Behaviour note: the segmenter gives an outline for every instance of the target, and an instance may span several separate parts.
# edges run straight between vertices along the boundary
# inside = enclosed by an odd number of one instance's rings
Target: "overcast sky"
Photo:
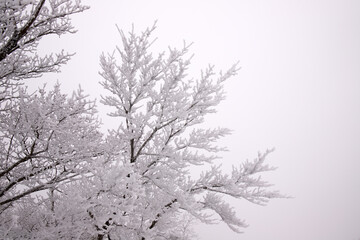
[[[45,51],[61,49],[77,53],[69,64],[63,68],[61,74],[47,74],[42,79],[31,82],[32,87],[46,81],[50,86],[59,79],[65,91],[70,91],[79,85],[94,98],[100,98],[99,55],[103,52],[112,52],[116,44],[120,45],[120,38],[115,25],[127,32],[133,22],[137,33],[159,20],[154,36],[158,38],[153,51],[165,50],[169,46],[181,47],[184,40],[195,43],[191,49],[194,55],[191,72],[195,76],[210,63],[215,65],[217,70],[229,68],[234,62],[240,61],[241,72],[226,83],[227,99],[219,107],[218,113],[209,119],[209,124],[232,128],[235,132],[220,143],[227,145],[230,151],[224,154],[224,166],[237,165],[243,160],[255,158],[258,152],[274,147],[276,151],[267,158],[270,164],[279,167],[276,171],[266,174],[265,178],[275,184],[275,188],[295,198],[274,200],[266,207],[256,206],[243,201],[232,201],[241,217],[250,225],[241,235],[232,232],[225,225],[197,226],[198,240],[238,239],[245,240],[360,240],[360,1],[340,0],[208,0],[204,1],[140,0],[125,1],[119,0],[89,0],[90,10],[74,17],[73,22],[79,32],[74,35],[44,41],[40,47]],[[106,128],[112,124],[104,115],[106,108],[101,110]]]

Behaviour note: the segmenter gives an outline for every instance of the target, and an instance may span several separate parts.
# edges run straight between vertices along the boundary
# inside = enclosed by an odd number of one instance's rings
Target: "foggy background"
[[[360,1],[342,0],[224,0],[190,1],[154,0],[150,1],[89,0],[84,2],[92,8],[73,17],[73,25],[79,30],[77,34],[42,40],[40,44],[41,53],[62,50],[77,53],[63,69],[61,74],[47,74],[40,79],[27,81],[31,90],[45,82],[52,87],[57,80],[62,84],[62,89],[69,93],[80,85],[93,98],[99,99],[101,95],[99,57],[102,52],[112,52],[116,45],[122,46],[115,24],[126,32],[131,31],[132,22],[137,33],[152,25],[157,20],[157,28],[152,37],[158,38],[152,48],[155,52],[166,50],[168,46],[181,48],[184,40],[194,43],[190,51],[195,54],[188,77],[199,77],[201,72],[209,63],[215,65],[218,71],[227,69],[235,62],[240,61],[241,72],[226,83],[227,99],[218,107],[218,113],[209,118],[209,126],[223,126],[234,130],[233,134],[220,142],[231,150],[223,154],[224,167],[240,164],[243,160],[256,158],[258,152],[275,147],[276,151],[268,156],[268,163],[279,168],[275,171],[265,174],[265,178],[284,194],[291,195],[293,199],[274,199],[265,208],[242,201],[231,201],[236,207],[239,216],[247,221],[250,226],[240,235],[233,232],[223,224],[206,226],[200,225],[195,228],[199,240],[235,239],[248,240],[360,240]],[[116,122],[105,116],[107,109],[97,102],[105,129],[115,126]]]

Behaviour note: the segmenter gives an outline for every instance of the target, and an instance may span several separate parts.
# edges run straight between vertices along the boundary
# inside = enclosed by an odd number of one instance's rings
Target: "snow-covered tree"
[[[0,3],[0,103],[10,98],[17,96],[18,87],[23,79],[38,77],[47,72],[54,72],[58,71],[60,66],[66,63],[72,55],[64,52],[52,53],[45,56],[39,56],[37,53],[37,47],[41,39],[48,35],[61,35],[75,32],[69,17],[73,14],[81,12],[88,8],[83,6],[79,0],[1,0]]]
[[[128,37],[120,30],[123,48],[117,48],[117,54],[101,55],[102,79],[101,84],[110,94],[102,97],[102,103],[113,108],[110,116],[118,119],[119,124],[118,128],[110,131],[106,141],[107,150],[98,166],[93,166],[92,176],[83,181],[66,186],[75,190],[67,191],[59,197],[59,214],[56,218],[58,226],[64,234],[70,234],[76,225],[78,236],[89,234],[96,239],[125,239],[130,240],[165,239],[188,239],[182,220],[189,215],[205,223],[212,223],[217,219],[224,221],[234,232],[239,232],[247,225],[236,216],[234,209],[226,202],[225,195],[238,199],[245,199],[256,204],[266,204],[269,199],[282,196],[277,192],[269,189],[269,184],[261,179],[258,174],[273,169],[264,163],[265,157],[272,151],[267,151],[251,161],[243,162],[240,166],[234,167],[231,174],[224,174],[217,163],[218,153],[226,149],[217,146],[215,141],[231,132],[224,128],[205,129],[201,128],[205,116],[215,112],[215,108],[225,97],[223,86],[225,81],[236,74],[238,69],[236,64],[224,73],[216,75],[212,66],[203,71],[197,80],[188,77],[187,72],[191,59],[186,57],[190,46],[185,44],[180,50],[170,48],[168,53],[162,53],[155,57],[148,51],[152,43],[150,38],[155,26],[138,35],[131,31]],[[203,173],[194,175],[193,167],[203,166]],[[72,199],[78,200],[77,207],[71,206]]]
[[[59,184],[65,184],[76,180],[89,173],[87,169],[91,161],[102,152],[101,145],[101,135],[97,128],[99,124],[95,116],[95,107],[94,102],[88,100],[80,88],[71,97],[61,93],[58,83],[52,90],[47,92],[44,87],[33,93],[28,93],[23,80],[42,76],[43,73],[56,72],[69,60],[72,55],[64,52],[52,53],[42,56],[37,54],[38,45],[43,37],[51,35],[60,35],[75,32],[70,20],[71,15],[84,11],[88,7],[81,5],[80,0],[2,0],[0,4],[0,239],[25,239],[29,237],[28,231],[36,232],[42,224],[48,224],[46,219],[51,219],[48,214],[44,219],[44,214],[54,210],[55,198],[46,197],[47,192],[54,196]]]
[[[2,0],[0,4],[0,141],[1,148],[0,153],[0,205],[3,207],[18,199],[31,193],[48,187],[51,181],[55,182],[64,181],[63,177],[55,177],[61,172],[52,172],[60,167],[55,162],[61,158],[54,155],[56,151],[65,152],[63,163],[67,162],[68,155],[75,153],[80,156],[83,150],[75,149],[80,142],[70,142],[81,135],[88,137],[95,133],[94,128],[95,124],[93,118],[94,108],[93,104],[87,101],[80,90],[69,99],[62,95],[58,85],[52,91],[46,94],[44,89],[33,95],[27,93],[26,89],[21,87],[24,79],[39,77],[44,73],[58,71],[60,66],[68,61],[71,55],[63,52],[41,56],[37,55],[37,48],[40,40],[45,36],[55,34],[59,36],[66,33],[75,33],[69,18],[72,14],[81,12],[87,9],[79,0]],[[53,148],[56,141],[61,145],[62,150]],[[18,185],[22,185],[22,191],[19,190]],[[61,135],[69,139],[61,139]],[[61,173],[69,177],[69,173]],[[67,130],[60,129],[67,126]],[[77,123],[71,125],[71,121]]]
[[[79,173],[80,165],[97,151],[91,149],[91,145],[85,146],[86,141],[93,137],[94,143],[99,142],[100,136],[94,116],[94,105],[86,99],[81,90],[69,98],[61,93],[58,85],[47,94],[44,89],[40,89],[38,93],[29,94],[22,85],[24,79],[39,77],[45,72],[55,72],[70,59],[71,54],[63,52],[41,56],[37,55],[37,48],[40,40],[44,37],[50,35],[59,35],[75,32],[70,20],[71,15],[88,9],[78,0],[2,0],[0,4],[0,147],[0,214],[5,214],[3,210],[13,206],[13,203],[34,193],[52,187],[61,182],[72,179]]]
[[[50,34],[61,34],[73,31],[68,16],[86,9],[79,1],[61,0],[13,0],[0,3],[1,16],[0,75],[0,236],[5,239],[111,239],[144,240],[156,239],[183,240],[191,239],[188,228],[193,218],[206,223],[213,223],[217,219],[223,221],[236,233],[246,226],[245,222],[236,216],[235,210],[226,202],[227,197],[247,200],[256,204],[266,204],[269,199],[282,196],[269,188],[269,184],[260,178],[259,173],[274,169],[263,163],[270,150],[252,160],[233,167],[232,173],[223,173],[219,163],[219,153],[227,149],[217,146],[217,140],[229,134],[230,130],[219,127],[211,129],[201,128],[206,115],[216,112],[215,107],[226,97],[223,88],[225,80],[237,74],[238,68],[236,64],[224,73],[216,74],[213,66],[209,66],[197,79],[189,78],[187,74],[191,57],[187,57],[190,46],[186,44],[180,49],[171,49],[154,57],[148,50],[153,42],[150,38],[155,26],[138,35],[131,31],[128,37],[120,30],[123,47],[118,47],[114,54],[101,56],[101,85],[108,91],[108,95],[102,97],[102,103],[113,109],[110,115],[118,120],[119,126],[115,129],[110,129],[105,140],[100,133],[94,103],[88,100],[80,89],[69,96],[62,94],[58,85],[48,92],[43,88],[30,95],[21,85],[23,79],[40,76],[44,72],[57,71],[60,65],[67,62],[71,55],[63,53],[41,57],[36,55],[37,44],[41,37]],[[193,169],[202,167],[202,173],[196,173]]]

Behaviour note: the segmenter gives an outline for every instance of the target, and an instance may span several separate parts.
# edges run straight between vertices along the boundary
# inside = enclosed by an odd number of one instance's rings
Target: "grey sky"
[[[233,233],[225,225],[196,227],[200,240],[234,239],[251,240],[273,239],[282,240],[358,240],[360,236],[360,1],[340,0],[321,1],[317,0],[252,0],[175,1],[157,0],[149,1],[89,0],[90,10],[74,17],[73,23],[79,31],[77,34],[42,42],[42,50],[65,48],[68,52],[77,52],[70,63],[64,67],[61,74],[50,74],[31,83],[31,88],[44,81],[51,85],[58,79],[67,92],[80,85],[93,97],[100,97],[99,56],[102,52],[111,52],[120,41],[115,24],[126,31],[130,30],[133,22],[137,31],[151,26],[156,18],[158,27],[154,35],[158,39],[154,46],[155,51],[166,49],[168,45],[181,47],[183,40],[194,43],[191,51],[195,54],[191,71],[195,76],[210,63],[215,65],[218,70],[225,69],[238,60],[242,69],[237,76],[226,84],[227,98],[220,106],[218,114],[209,117],[209,124],[225,126],[234,130],[234,134],[220,142],[227,145],[230,151],[224,154],[225,167],[256,156],[258,152],[274,147],[276,151],[268,157],[269,163],[279,168],[265,176],[280,191],[295,198],[275,200],[265,207],[251,205],[244,201],[234,202],[239,214],[250,226],[240,235]],[[102,121],[110,126],[112,122],[105,117]]]

